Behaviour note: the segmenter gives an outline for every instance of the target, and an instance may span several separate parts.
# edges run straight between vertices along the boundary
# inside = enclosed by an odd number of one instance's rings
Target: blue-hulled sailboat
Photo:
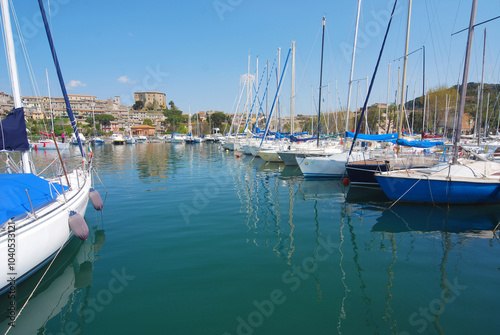
[[[477,0],[473,0],[468,36],[464,71],[460,99],[459,115],[456,120],[453,153],[453,160],[449,163],[443,163],[430,168],[402,170],[376,173],[376,178],[384,192],[391,200],[407,202],[428,203],[463,204],[475,204],[500,203],[500,163],[488,161],[476,155],[474,160],[459,158],[459,151],[462,122],[464,112],[467,87],[467,81],[474,27]]]

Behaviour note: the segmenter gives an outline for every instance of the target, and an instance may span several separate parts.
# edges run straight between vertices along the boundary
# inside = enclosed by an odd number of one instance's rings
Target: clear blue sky
[[[133,102],[133,91],[156,90],[166,93],[167,101],[173,100],[183,111],[220,110],[230,114],[239,91],[239,77],[247,71],[247,55],[251,54],[251,73],[255,72],[257,55],[259,59],[259,71],[263,70],[265,61],[273,62],[278,47],[282,48],[282,67],[292,40],[296,41],[297,113],[310,114],[318,95],[322,16],[327,15],[323,83],[330,86],[329,100],[327,87],[323,89],[324,105],[333,110],[337,94],[337,106],[346,104],[357,0],[266,1],[260,0],[140,1],[50,0],[52,27],[56,47],[69,93],[95,95],[99,99],[113,98],[116,94],[130,106]],[[427,88],[456,84],[464,59],[466,32],[451,37],[451,33],[468,26],[472,0],[413,0],[409,50],[413,51],[425,44]],[[394,2],[385,0],[363,0],[362,5],[354,79],[371,78],[387,24],[388,15]],[[39,23],[38,2],[33,1],[15,1],[17,15],[26,43],[41,95],[47,95],[45,68],[49,69],[51,96],[61,96],[56,79],[44,30]],[[399,1],[370,101],[387,101],[388,62],[392,62],[390,101],[394,101],[394,93],[397,87],[397,70],[404,62],[393,60],[403,55],[407,16],[408,0]],[[483,39],[483,29],[487,27],[487,43],[485,83],[499,83],[499,43],[500,19],[476,28],[469,81],[480,82]],[[420,52],[409,57],[407,82],[409,89],[408,98],[412,100],[414,89],[419,96],[422,91],[422,57]],[[479,0],[476,22],[487,20],[500,14],[500,1]],[[281,102],[285,109],[289,108],[291,71],[289,67],[283,86]],[[24,62],[19,54],[23,96],[35,94],[25,75]],[[11,93],[5,66],[0,69],[0,90]],[[362,104],[366,91],[366,80],[359,84],[358,106]],[[357,83],[353,84],[351,106],[356,107]],[[274,96],[276,80],[273,76],[270,95]]]

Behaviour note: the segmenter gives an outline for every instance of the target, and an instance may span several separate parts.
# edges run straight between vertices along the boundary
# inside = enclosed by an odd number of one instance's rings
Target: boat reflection
[[[303,176],[303,175],[298,166],[284,166],[284,167],[281,171],[280,175],[280,179],[294,178],[296,177]]]
[[[376,231],[397,233],[413,231],[428,232],[439,231],[455,233],[468,232],[479,234],[480,231],[493,230],[500,220],[500,205],[468,206],[457,206],[441,207],[429,205],[421,205],[398,203],[383,212],[371,230]],[[491,232],[488,236],[492,237]]]
[[[284,168],[285,167],[284,163],[267,162],[263,162],[263,164],[258,168],[258,172],[281,172]]]
[[[326,199],[330,199],[337,200],[341,202],[344,201],[346,189],[343,186],[340,180],[336,179],[320,179],[308,178],[302,180],[297,191],[297,195],[302,197],[305,200]]]
[[[105,235],[104,230],[95,228],[91,230],[88,240],[84,242],[76,238],[72,239],[55,260],[37,289],[16,321],[15,326],[10,329],[9,334],[28,334],[47,333],[47,323],[53,319],[61,321],[60,329],[66,329],[66,323],[71,323],[79,328],[85,323],[82,317],[80,325],[65,317],[60,317],[61,313],[78,313],[78,308],[84,308],[91,285],[94,262],[105,241]],[[46,266],[16,287],[16,314],[18,314],[48,266]],[[8,329],[11,321],[7,309],[3,309],[0,315],[0,332],[5,333]],[[0,305],[9,306],[11,301],[6,293],[0,299]]]
[[[381,188],[359,187],[349,187],[347,191],[346,201],[351,204],[368,205],[379,205],[389,207],[392,202],[384,193]]]

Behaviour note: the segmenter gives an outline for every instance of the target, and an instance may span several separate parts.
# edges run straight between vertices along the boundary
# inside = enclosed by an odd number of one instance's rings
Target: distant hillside
[[[428,91],[428,106],[430,105],[431,110],[435,110],[435,103],[436,95],[438,98],[438,110],[444,109],[446,97],[447,94],[452,96],[450,103],[450,109],[454,110],[456,103],[456,86],[450,87],[439,87]],[[472,82],[467,84],[467,91],[465,113],[468,113],[475,118],[478,99],[478,92],[480,87],[480,83],[474,83]],[[483,110],[486,111],[488,93],[490,94],[489,105],[490,113],[493,109],[498,110],[498,101],[495,107],[496,99],[500,92],[500,84],[484,84],[483,103]],[[415,109],[423,109],[423,97],[419,97],[415,99]],[[413,108],[413,100],[406,103],[407,110]]]

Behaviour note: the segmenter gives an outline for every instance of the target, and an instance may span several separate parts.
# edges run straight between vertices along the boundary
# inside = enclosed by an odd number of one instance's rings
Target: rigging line
[[[34,94],[36,97],[40,107],[41,104],[40,101],[40,91],[39,91],[36,79],[30,59],[27,51],[26,44],[24,40],[16,12],[11,0],[10,1],[10,5],[15,25],[18,32],[18,35],[21,48],[26,64],[27,70],[30,80],[30,84]],[[42,112],[43,114],[43,109]],[[45,113],[44,116],[45,118]]]
[[[415,184],[414,184],[406,191],[395,201],[385,210],[387,210],[391,209],[394,205],[402,199],[409,191],[421,181],[424,177],[422,177],[416,181]]]
[[[478,26],[489,22],[497,19],[500,18],[500,16],[498,16],[493,18],[492,18],[488,20],[478,23],[473,26],[474,28]],[[456,34],[460,33],[469,29],[468,27],[466,28],[465,28],[461,30],[454,33],[452,33],[452,36]]]
[[[409,53],[405,56],[405,55],[400,57],[393,60],[393,62],[398,61],[401,59],[402,59],[415,53],[423,49],[422,48],[422,47],[419,48]]]
[[[428,33],[430,36],[433,54],[434,54],[434,59],[436,68],[436,72],[438,80],[438,82],[439,86],[441,82],[439,72],[439,66],[437,63],[436,49],[437,49],[435,45],[433,32],[432,25],[433,20],[434,22],[435,14],[432,19],[431,21],[429,12],[428,3],[429,2],[425,1],[425,7],[427,16],[427,20],[429,27]],[[427,40],[427,37],[423,40]]]
[[[317,34],[310,52],[305,65],[304,70],[300,79],[298,83],[299,85],[298,84],[299,88],[301,84],[304,77],[306,73],[310,73],[307,71],[306,70],[307,68],[310,60],[312,56],[313,51],[317,41],[320,33],[322,29],[322,27],[320,27]]]
[[[450,62],[451,57],[452,41],[451,38],[449,42],[448,59],[447,66],[445,76],[445,80],[447,80],[449,71],[451,66],[451,60]],[[455,30],[456,25],[458,17],[458,15],[461,5],[462,0],[460,0],[458,4],[457,9],[455,15],[455,17],[452,28],[452,31]]]

